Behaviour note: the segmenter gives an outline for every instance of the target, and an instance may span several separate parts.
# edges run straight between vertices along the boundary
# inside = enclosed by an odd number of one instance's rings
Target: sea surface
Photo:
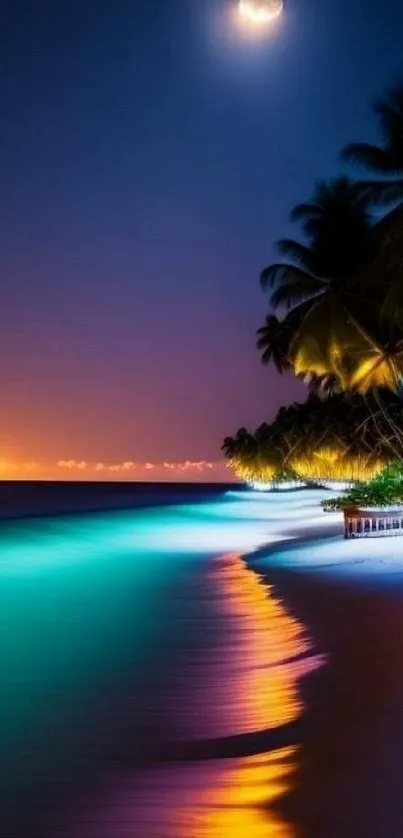
[[[297,838],[301,836],[360,835],[350,817],[334,834],[334,800],[320,807],[320,819],[315,818],[315,764],[323,782],[323,765],[329,767],[318,741],[316,721],[333,708],[325,733],[335,734],[340,713],[339,741],[348,730],[348,710],[355,697],[340,695],[340,702],[330,702],[322,684],[332,671],[332,654],[340,654],[338,677],[344,678],[342,644],[336,626],[351,624],[353,593],[346,616],[342,589],[334,600],[335,582],[330,583],[333,635],[320,620],[311,619],[316,603],[329,597],[322,587],[313,602],[294,589],[287,597],[287,581],[244,560],[246,553],[296,537],[299,519],[322,520],[316,493],[299,492],[267,496],[222,488],[209,495],[193,490],[187,502],[121,510],[25,518],[0,523],[0,746],[1,760],[0,835],[9,838],[211,838]],[[361,645],[365,647],[371,630],[373,656],[377,641],[366,606],[361,604]],[[367,668],[354,680],[355,691],[370,679]],[[354,670],[364,647],[346,667]],[[389,631],[383,630],[382,638],[391,652]],[[388,826],[388,838],[394,838],[393,823]],[[394,617],[398,621],[401,609],[400,601]],[[396,635],[396,621],[389,630]],[[319,693],[311,690],[318,681]]]

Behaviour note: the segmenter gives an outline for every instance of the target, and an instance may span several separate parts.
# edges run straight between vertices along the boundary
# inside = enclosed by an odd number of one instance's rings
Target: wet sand
[[[326,654],[327,663],[302,682],[301,689],[305,710],[301,735],[301,746],[293,788],[280,800],[280,809],[289,822],[294,823],[301,838],[402,838],[403,827],[403,574],[370,582],[360,578],[336,580],[309,570],[296,571],[265,567],[262,576],[291,612],[308,628],[315,639],[316,651]],[[399,540],[398,550],[403,553],[403,540]],[[371,542],[367,542],[367,550],[371,553]],[[342,541],[339,548],[342,553],[344,545]]]

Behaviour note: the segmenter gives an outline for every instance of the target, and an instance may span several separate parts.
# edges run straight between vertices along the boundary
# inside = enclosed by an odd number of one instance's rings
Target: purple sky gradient
[[[279,405],[304,394],[302,384],[260,366],[254,334],[266,316],[266,303],[258,282],[260,268],[273,258],[275,238],[291,233],[287,212],[295,203],[309,197],[316,178],[336,174],[338,149],[348,140],[377,138],[369,101],[402,75],[403,5],[397,0],[385,4],[372,0],[288,0],[279,30],[265,41],[251,43],[230,32],[228,13],[233,3],[222,0],[118,0],[84,4],[75,0],[31,2],[4,0],[0,14],[1,129],[0,136],[1,195],[0,258],[3,303],[0,312],[1,389],[0,442],[5,456],[51,460],[81,458],[89,461],[218,459],[221,438],[243,424],[252,427],[271,417]]]

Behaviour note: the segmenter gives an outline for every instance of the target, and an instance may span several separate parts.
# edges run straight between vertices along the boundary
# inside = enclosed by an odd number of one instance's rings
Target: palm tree
[[[267,447],[267,439],[263,440],[261,428],[261,436],[249,433],[246,428],[242,428],[237,431],[235,437],[227,437],[225,438],[221,449],[229,462],[230,466],[239,477],[245,480],[257,480],[261,481],[270,480],[273,475],[275,468],[269,459]]]
[[[362,354],[351,381],[352,386],[362,392],[381,387],[396,391],[400,388],[403,375],[403,206],[400,205],[379,222],[373,230],[371,244],[361,265],[352,278],[352,282],[362,300],[365,301],[368,342],[367,347]]]
[[[335,377],[345,386],[347,355],[353,353],[361,353],[368,345],[365,327],[360,321],[360,306],[353,288],[349,287],[348,280],[359,263],[359,259],[369,238],[371,223],[367,200],[347,177],[319,183],[310,202],[298,205],[291,214],[292,219],[301,221],[307,244],[288,239],[279,241],[280,252],[291,257],[292,261],[272,264],[261,273],[262,286],[274,288],[269,299],[274,308],[288,307],[290,311],[283,320],[268,318],[266,326],[259,330],[260,338],[258,346],[265,349],[263,360],[268,362],[280,356],[281,364],[275,364],[280,372],[292,366],[295,373],[311,382],[323,381],[334,387]]]
[[[403,437],[402,428],[403,408],[400,400],[394,393],[379,391],[364,398],[356,393],[334,395],[325,400],[311,394],[306,401],[281,408],[271,424],[263,423],[253,435],[243,428],[235,436],[224,441],[223,450],[236,474],[244,480],[268,481],[281,474],[296,474],[308,479],[324,479],[329,478],[343,480],[367,479],[373,476],[389,461],[401,457],[403,453]]]
[[[375,145],[368,143],[351,143],[342,151],[342,160],[360,165],[370,172],[375,174],[380,179],[364,181],[360,184],[362,194],[372,202],[379,205],[383,205],[403,200],[403,83],[387,91],[385,97],[376,100],[373,105],[373,109],[378,121],[382,137],[381,145]]]
[[[263,350],[261,358],[264,364],[273,363],[278,373],[281,374],[292,367],[288,358],[292,336],[292,331],[287,323],[286,319],[280,322],[274,314],[267,316],[265,325],[259,329],[257,333],[258,337],[257,348]]]
[[[262,287],[270,291],[269,299],[273,312],[258,333],[258,347],[263,350],[263,363],[274,362],[279,373],[291,368],[297,375],[323,391],[354,389],[363,394],[380,387],[399,388],[403,372],[403,84],[389,91],[386,97],[375,104],[383,135],[383,144],[379,147],[361,143],[348,146],[343,158],[358,162],[389,179],[358,184],[345,177],[318,184],[310,201],[297,206],[291,214],[292,220],[300,222],[305,240],[281,239],[277,245],[283,260],[266,267],[261,274]],[[400,199],[398,207],[373,226],[370,212],[370,204]]]
[[[281,306],[292,308],[301,303],[311,300],[313,305],[316,299],[326,294],[330,287],[334,289],[343,285],[347,272],[351,271],[367,238],[371,225],[367,199],[360,194],[355,183],[343,177],[329,182],[319,182],[310,202],[298,205],[291,213],[291,219],[300,221],[307,240],[305,244],[289,239],[283,239],[278,242],[278,248],[281,255],[292,261],[273,263],[261,272],[261,284],[264,289],[271,288],[270,302],[275,309]]]
[[[242,427],[237,432],[236,437],[225,437],[222,447],[222,451],[229,457],[235,457],[242,456],[246,458],[252,454],[255,446],[255,441],[253,436],[248,432],[246,428]]]

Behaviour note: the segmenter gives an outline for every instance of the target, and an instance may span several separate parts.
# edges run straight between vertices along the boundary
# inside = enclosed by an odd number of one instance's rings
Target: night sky
[[[258,282],[259,270],[274,257],[274,240],[291,232],[287,214],[294,204],[309,197],[316,179],[337,174],[339,149],[349,140],[378,138],[369,102],[403,74],[403,3],[399,0],[286,0],[282,19],[265,38],[248,38],[235,29],[230,15],[234,0],[3,0],[0,13],[1,119],[0,146],[1,196],[0,256],[2,281],[0,458],[51,463],[60,460],[118,463],[123,461],[218,460],[221,437],[243,425],[252,427],[271,417],[280,404],[304,395],[304,388],[291,377],[280,378],[260,365],[254,334],[266,316],[266,303]]]

